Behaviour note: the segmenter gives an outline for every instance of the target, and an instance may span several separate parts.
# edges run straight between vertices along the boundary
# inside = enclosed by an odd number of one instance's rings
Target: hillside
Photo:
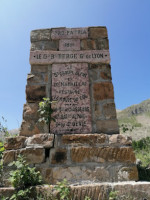
[[[119,109],[117,112],[117,116],[120,128],[120,133],[123,134],[131,136],[134,140],[138,140],[144,137],[150,136],[150,99],[144,101],[139,104],[133,105],[121,111]]]

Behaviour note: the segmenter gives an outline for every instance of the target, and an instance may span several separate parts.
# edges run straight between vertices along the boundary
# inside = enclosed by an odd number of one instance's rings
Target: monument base
[[[138,182],[126,181],[128,182],[112,183],[107,183],[109,182],[101,183],[88,184],[76,185],[70,185],[71,193],[71,198],[74,200],[85,200],[85,197],[88,197],[93,200],[108,200],[110,199],[110,195],[112,191],[115,192],[116,196],[120,199],[130,199],[139,200],[143,199],[147,200],[150,199],[150,183],[148,182]],[[46,193],[50,194],[50,190],[52,194],[56,195],[56,193],[52,185],[45,185],[43,186],[38,186],[34,189],[39,193],[42,194]],[[15,190],[11,186],[10,188],[6,187],[8,188],[0,188],[0,197],[2,196],[9,197],[14,194]]]
[[[56,184],[57,181],[62,181],[65,177],[69,183],[76,183],[101,182],[135,181],[139,180],[138,179],[138,175],[137,168],[135,164],[136,159],[131,145],[132,141],[130,137],[126,137],[122,135],[118,134],[110,135],[102,134],[93,134],[72,134],[64,135],[42,134],[38,134],[31,137],[19,136],[15,138],[7,138],[7,142],[5,145],[6,150],[3,156],[4,166],[4,170],[8,175],[8,170],[10,169],[7,165],[11,162],[17,159],[17,155],[20,154],[25,155],[27,162],[34,166],[41,172],[44,182],[50,184]]]

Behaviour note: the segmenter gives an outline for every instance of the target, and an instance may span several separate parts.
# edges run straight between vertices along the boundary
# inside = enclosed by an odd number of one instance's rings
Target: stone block
[[[53,173],[52,174],[53,179],[52,182],[54,185],[55,183],[56,185],[57,181],[61,181],[65,178],[70,183],[81,183],[82,181],[85,182],[103,181],[107,181],[111,178],[109,178],[109,173],[105,167],[91,166],[73,166],[67,167],[69,166],[65,166],[63,167],[58,167],[52,168]]]
[[[109,64],[110,62],[110,55],[109,50],[90,50],[74,51],[76,50],[68,51],[60,51],[44,50],[41,50],[37,51],[30,51],[30,64],[33,65],[47,65],[55,63],[94,63],[104,63]]]
[[[33,43],[31,43],[31,48],[30,49],[31,51],[42,50],[52,50],[57,51],[59,49],[59,45],[57,40],[53,41],[37,41]]]
[[[50,150],[50,163],[53,164],[65,164],[67,160],[67,150],[62,148],[58,148],[60,149],[54,149]]]
[[[94,82],[100,79],[99,74],[99,70],[95,69],[91,69],[90,71],[89,69],[89,78],[90,82]]]
[[[23,148],[25,147],[25,143],[26,137],[22,136],[17,136],[15,137],[10,137],[6,138],[6,144],[5,142],[4,146],[6,150],[11,150],[12,149],[13,150]]]
[[[33,119],[37,120],[39,117],[38,110],[39,108],[38,103],[26,103],[28,104],[24,104],[23,113],[23,119],[26,120],[33,120]]]
[[[31,65],[31,73],[48,73],[48,65]]]
[[[7,165],[12,162],[16,160],[15,159],[16,151],[14,150],[10,150],[8,151],[4,151],[3,156],[3,164],[6,165]]]
[[[46,41],[44,40],[48,41],[46,40],[51,40],[51,29],[38,29],[40,30],[35,30],[31,31],[30,38],[31,42],[42,41]]]
[[[63,40],[59,40],[59,50],[68,50],[66,51],[73,50],[80,50],[80,39],[61,39]]]
[[[100,133],[111,134],[117,134],[119,133],[118,120],[116,119],[112,119],[114,120],[97,120],[96,123],[96,132]]]
[[[28,120],[25,121],[25,120],[22,121],[20,133],[21,136],[27,136],[27,137],[42,133],[48,133],[49,128],[47,127],[49,126],[43,123],[39,123],[37,122],[39,121],[30,119]]]
[[[68,135],[62,135],[62,144],[67,145],[65,144],[69,145],[67,144],[74,145],[72,144],[83,145],[81,144],[86,145],[91,145],[93,146],[106,143],[108,142],[108,136],[104,134],[75,134],[71,135],[72,134]]]
[[[53,179],[52,174],[53,170],[52,172],[52,168],[46,168],[40,167],[36,167],[37,171],[40,171],[42,178],[45,184],[52,184]]]
[[[108,39],[99,39],[95,40],[93,39],[88,39],[86,40],[81,40],[81,50],[101,50],[105,49],[105,50],[109,49]]]
[[[95,104],[94,107],[94,117],[96,119],[94,120],[99,119],[103,118],[103,114],[102,105],[100,104]]]
[[[116,162],[131,163],[135,163],[136,160],[135,155],[132,148],[128,147],[120,147],[122,148],[116,147],[92,147],[94,148],[86,147],[76,147],[71,149],[71,158],[74,163],[78,163],[93,162],[101,163],[108,162]]]
[[[26,87],[26,98],[27,102],[31,102],[42,101],[45,96],[46,98],[46,87],[45,85],[41,86],[43,85],[35,86],[36,85],[32,86],[28,85]]]
[[[46,76],[48,75],[41,73],[35,73],[33,74],[28,74],[27,79],[27,84],[30,85],[44,85],[48,82],[48,78]]]
[[[115,145],[113,144],[126,145],[132,145],[132,138],[128,136],[126,136],[119,134],[115,134],[109,137],[109,143]]]
[[[81,50],[97,50],[96,41],[95,40],[87,39],[83,39],[85,40],[81,40]]]
[[[93,90],[94,100],[97,101],[98,101],[106,99],[114,99],[114,93],[113,86],[111,82],[104,82],[100,83],[94,83],[93,86]]]
[[[35,145],[41,146],[45,148],[51,148],[53,146],[54,136],[55,135],[47,133],[45,134],[40,134],[34,135],[31,137],[27,138],[26,143],[27,146],[37,146]]]
[[[76,38],[74,39],[88,38],[88,29],[86,28],[67,28],[63,27],[61,28],[53,28],[52,30],[51,37],[53,40],[60,39],[71,39]]]
[[[98,69],[99,71],[103,71],[110,72],[111,68],[110,64],[96,63],[98,64],[94,63],[90,63],[92,64],[89,64],[89,70],[94,69]]]
[[[106,27],[90,27],[89,30],[89,38],[95,39],[100,38],[104,38],[108,37],[107,32],[107,31]]]
[[[138,171],[136,166],[131,166],[133,167],[127,166],[129,167],[123,167],[119,170],[118,175],[118,181],[130,181],[128,180],[133,181],[138,181]]]
[[[3,187],[1,188],[0,189],[0,199],[2,199],[2,197],[6,197],[9,198],[14,194],[15,190],[15,188],[13,187]]]
[[[107,103],[103,105],[103,112],[105,119],[116,119],[116,111],[115,104],[113,103]]]
[[[100,50],[105,49],[105,50],[109,49],[109,43],[108,38],[103,39],[105,38],[102,39],[100,38],[96,40],[96,45],[98,50]]]
[[[18,150],[17,149],[17,154],[20,154],[24,156],[26,160],[29,164],[34,164],[43,163],[45,160],[45,149],[41,147],[38,147],[34,148],[26,148]]]
[[[105,80],[112,80],[111,74],[110,70],[109,72],[107,71],[108,72],[103,71],[101,72],[100,73],[100,77]]]

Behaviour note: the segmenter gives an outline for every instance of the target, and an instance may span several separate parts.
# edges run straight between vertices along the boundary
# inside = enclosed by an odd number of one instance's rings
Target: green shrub
[[[12,200],[27,200],[32,198],[29,198],[33,186],[40,185],[42,182],[42,178],[39,171],[38,173],[35,168],[31,168],[26,162],[25,158],[23,156],[19,155],[18,154],[17,160],[9,164],[9,166],[15,166],[16,168],[16,170],[10,172],[10,179],[9,179],[13,187],[14,186],[16,190],[16,191],[14,195],[9,199]]]
[[[0,142],[0,161],[2,159],[2,155],[5,150],[4,145],[4,144],[1,140]]]
[[[45,123],[50,127],[50,125],[51,121],[55,121],[55,120],[52,116],[52,114],[54,111],[52,108],[51,104],[55,102],[54,101],[50,101],[50,99],[48,98],[43,98],[43,101],[39,103],[39,107],[38,111],[40,115],[40,117],[38,121],[40,122],[44,122]],[[49,131],[50,133],[50,130]]]
[[[17,161],[12,162],[9,166],[13,166],[13,164],[16,168],[16,170],[10,172],[10,181],[13,186],[18,190],[20,189],[24,189],[28,187],[37,185],[42,183],[42,179],[40,175],[40,172],[38,172],[33,168],[29,167],[29,166],[26,162],[24,157],[20,155],[18,155]]]
[[[66,179],[65,179],[62,181],[57,183],[57,185],[55,187],[56,190],[58,191],[60,200],[71,200],[71,198],[70,187],[69,187]]]

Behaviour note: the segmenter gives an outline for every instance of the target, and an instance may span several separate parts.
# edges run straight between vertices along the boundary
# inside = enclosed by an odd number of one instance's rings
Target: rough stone
[[[12,162],[15,161],[15,157],[16,151],[14,150],[10,150],[8,151],[4,151],[3,156],[3,164],[6,165],[7,165]]]
[[[31,137],[27,138],[26,143],[27,146],[37,146],[35,145],[41,146],[45,148],[51,148],[53,145],[54,136],[55,135],[51,134],[45,133],[47,134],[40,134],[34,135]]]
[[[103,108],[103,112],[105,117],[105,119],[116,119],[116,111],[115,104],[113,103],[108,103],[104,104]]]
[[[39,109],[38,103],[26,103],[25,105],[24,103],[23,114],[23,119],[26,120],[30,120],[28,119],[32,120],[30,119],[34,120],[33,119],[37,120],[39,118],[38,111],[38,107]]]
[[[26,121],[24,120],[22,121],[20,133],[21,136],[27,136],[27,137],[42,133],[48,133],[48,129],[49,131],[48,125],[42,123],[38,123],[38,121],[36,120],[32,120],[31,119],[27,120]]]
[[[37,41],[33,43],[31,43],[31,50],[30,48],[31,51],[40,50],[52,50],[57,51],[59,48],[58,41]]]
[[[45,96],[46,98],[46,86],[42,85],[44,86],[33,86],[27,85],[26,88],[26,98],[27,102],[31,102],[42,101]]]
[[[31,73],[47,73],[48,71],[48,65],[31,65]]]
[[[47,40],[51,40],[51,29],[38,29],[40,30],[35,30],[31,31],[31,35],[30,36],[31,42],[42,41]]]
[[[48,75],[41,73],[35,73],[33,74],[28,74],[27,80],[27,84],[30,85],[43,85],[47,83],[48,79],[45,77]]]
[[[14,194],[15,190],[13,187],[4,187],[0,188],[0,199],[2,199],[2,197],[8,197],[9,198]]]
[[[25,147],[25,143],[26,137],[22,136],[17,136],[15,137],[7,137],[6,140],[6,144],[5,142],[4,146],[6,150],[11,150],[12,149],[13,150],[23,148]]]
[[[100,50],[105,49],[105,50],[109,49],[108,40],[109,39],[100,39],[96,40],[90,39],[86,39],[88,40],[81,40],[81,50],[92,50],[90,49],[95,50]]]
[[[96,162],[100,163],[107,162],[120,162],[131,163],[135,163],[136,160],[135,155],[132,148],[128,147],[120,147],[122,148],[116,147],[91,147],[93,148],[87,147],[76,147],[71,149],[71,157],[72,161],[76,163],[92,162]]]
[[[107,99],[114,99],[114,94],[113,87],[112,83],[108,82],[104,82],[100,83],[94,83],[93,86],[93,93],[95,101],[97,101]]]
[[[111,136],[110,135],[109,142],[110,144],[114,144],[125,145],[132,145],[132,138],[128,136],[126,136],[119,134],[115,134]]]
[[[98,133],[102,133],[100,132],[107,134],[118,134],[119,132],[118,122],[117,119],[112,119],[114,120],[97,120],[96,123],[96,130]]]
[[[95,39],[100,38],[104,38],[108,37],[107,32],[107,31],[106,27],[93,27],[89,28],[89,38]]]
[[[98,134],[94,133],[96,134],[82,134],[64,135],[62,137],[62,143],[65,144],[77,144],[80,145],[78,144],[82,145],[80,144],[93,145],[107,143],[108,139],[108,136],[103,134]]]
[[[98,104],[95,104],[94,107],[94,114],[95,120],[103,118],[103,114],[102,105]]]
[[[131,180],[138,181],[138,171],[136,166],[129,167],[128,165],[128,167],[124,167],[119,170],[118,175],[118,181],[123,181],[130,180],[133,181]]]
[[[109,72],[107,71],[108,72],[103,71],[100,73],[100,77],[105,80],[112,80],[111,74],[110,70]]]
[[[45,161],[45,149],[41,147],[32,148],[28,147],[30,148],[26,148],[18,150],[17,149],[17,154],[21,154],[21,155],[25,156],[26,160],[29,164],[33,164],[42,163]]]
[[[67,150],[62,148],[58,148],[60,149],[54,149],[50,150],[50,163],[53,164],[62,164],[66,163],[67,159]]]
[[[86,182],[93,181],[91,182],[100,181],[107,181],[109,178],[109,172],[103,167],[90,167],[78,166],[74,166],[72,167],[66,167],[60,168],[62,167],[57,167],[53,168],[53,172],[52,174],[53,178],[52,182],[54,183],[52,184],[56,184],[57,180],[60,181],[62,181],[64,178],[68,180],[69,183],[78,183],[83,181]]]

